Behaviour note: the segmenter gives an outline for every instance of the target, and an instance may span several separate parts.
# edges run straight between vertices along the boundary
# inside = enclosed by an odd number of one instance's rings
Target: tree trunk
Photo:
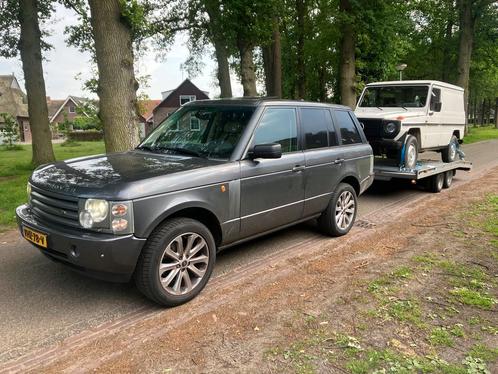
[[[495,128],[497,128],[498,130],[498,96],[495,100],[495,107],[494,116]]]
[[[228,60],[228,54],[227,49],[223,41],[215,39],[213,43],[215,48],[215,53],[218,67],[217,70],[217,75],[219,83],[220,91],[220,97],[224,98],[228,98],[232,97],[232,92],[230,76],[230,72]]]
[[[344,18],[342,25],[342,33],[340,59],[340,86],[341,104],[348,106],[353,109],[356,107],[356,89],[355,85],[356,81],[355,68],[355,37],[353,27],[351,20],[352,14],[352,8],[349,0],[340,0],[340,11]]]
[[[472,13],[472,0],[459,0],[458,2],[460,35],[459,40],[459,45],[457,69],[457,85],[458,85],[464,88],[464,101],[465,111],[468,112],[469,84],[469,80],[471,59],[474,34],[474,28],[475,20]]]
[[[282,97],[282,84],[281,61],[281,38],[279,28],[279,19],[274,17],[273,22],[272,40],[271,44],[262,47],[263,57],[263,63],[265,74],[265,82],[267,95],[280,98]]]
[[[306,6],[305,0],[296,0],[297,24],[297,54],[296,58],[297,82],[297,99],[304,99],[306,92],[306,73],[304,59],[305,26]]]
[[[128,25],[122,21],[120,4],[120,0],[89,0],[92,31],[95,43],[95,48],[99,78],[97,91],[100,99],[99,108],[99,115],[104,127],[104,137],[107,152],[118,152],[133,149],[139,142],[136,108],[136,91],[138,87],[138,83],[135,78],[133,65],[134,61],[131,31]]]
[[[218,66],[217,73],[221,94],[219,95],[223,98],[232,97],[232,90],[230,76],[230,72],[228,60],[228,51],[225,42],[225,38],[221,30],[222,30],[220,24],[221,20],[220,3],[216,0],[206,0],[205,5],[206,11],[209,17],[209,21],[208,30],[210,37],[215,49],[215,54]]]
[[[239,36],[237,39],[237,43],[240,55],[240,69],[241,81],[243,88],[244,96],[246,97],[257,96],[255,68],[253,58],[253,46],[249,43],[248,43]]]
[[[447,21],[444,38],[442,69],[442,73],[441,77],[443,82],[449,82],[450,78],[451,62],[451,42],[453,26],[453,21],[451,19]]]
[[[45,85],[43,73],[41,47],[41,33],[39,28],[37,4],[37,0],[20,0],[19,20],[21,31],[19,45],[26,87],[28,103],[28,109],[32,139],[32,164],[38,165],[55,161],[49,124]]]

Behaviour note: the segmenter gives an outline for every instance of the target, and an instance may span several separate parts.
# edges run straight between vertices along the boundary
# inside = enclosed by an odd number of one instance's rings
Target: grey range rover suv
[[[45,165],[35,170],[28,182],[28,203],[17,208],[17,217],[22,236],[39,248],[44,255],[87,275],[114,281],[128,281],[133,277],[140,291],[157,303],[168,306],[178,305],[195,297],[204,287],[212,273],[217,251],[233,245],[306,220],[317,219],[324,233],[333,236],[345,235],[353,226],[358,208],[357,197],[369,187],[373,180],[373,154],[359,123],[349,108],[335,105],[259,98],[197,101],[186,104],[160,124],[134,151],[86,157]]]

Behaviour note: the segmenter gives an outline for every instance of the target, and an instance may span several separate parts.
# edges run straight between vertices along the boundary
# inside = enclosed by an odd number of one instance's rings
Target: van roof
[[[367,84],[367,87],[377,86],[396,85],[420,85],[424,84],[427,85],[434,84],[443,87],[461,91],[465,90],[461,87],[444,82],[435,80],[405,80],[401,81],[395,81],[375,82]]]

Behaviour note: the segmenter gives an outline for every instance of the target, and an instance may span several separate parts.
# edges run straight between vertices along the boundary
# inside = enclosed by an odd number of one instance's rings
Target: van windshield
[[[408,86],[404,85],[396,86],[391,85],[387,86],[369,87],[366,88],[362,99],[358,106],[361,107],[391,107],[414,108],[420,108],[425,107],[427,101],[429,86],[424,86],[420,85],[414,86]]]
[[[253,107],[218,107],[210,106],[202,107],[197,105],[183,107],[164,120],[138,147],[139,149],[152,152],[178,154],[208,158],[226,159],[230,157],[254,111]]]

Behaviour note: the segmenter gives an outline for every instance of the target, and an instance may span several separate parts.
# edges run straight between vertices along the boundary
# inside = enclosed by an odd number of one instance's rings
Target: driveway
[[[109,328],[136,321],[161,310],[142,297],[132,284],[112,284],[86,278],[46,259],[37,250],[19,238],[16,231],[0,234],[0,299],[2,303],[0,311],[0,372],[1,365],[35,350],[53,346],[71,336],[91,335],[103,328]],[[214,275],[204,292],[208,292],[218,285],[219,278],[235,280],[249,269],[282,256],[292,256],[293,252],[312,243],[324,243],[334,239],[327,238],[319,234],[312,223],[303,224],[228,250],[219,255]],[[429,194],[413,186],[390,183],[376,183],[360,200],[359,227],[375,225],[378,220],[402,207],[406,207]],[[470,173],[458,172],[454,182],[454,187],[476,178],[498,164],[498,140],[468,145],[464,147],[468,159],[474,163],[474,170]],[[424,158],[434,155],[424,154]]]

